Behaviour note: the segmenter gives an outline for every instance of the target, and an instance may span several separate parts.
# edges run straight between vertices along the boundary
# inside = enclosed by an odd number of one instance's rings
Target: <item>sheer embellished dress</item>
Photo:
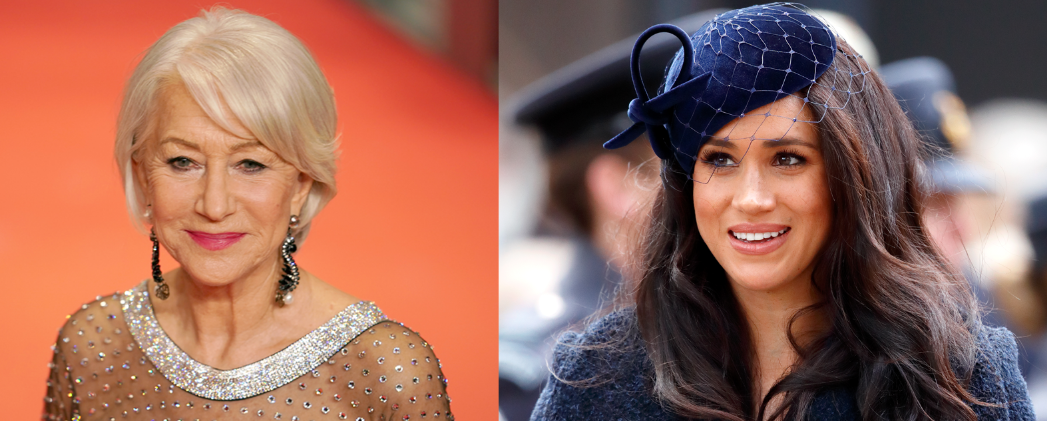
[[[153,314],[146,282],[124,293],[100,298],[71,315],[60,332],[54,349],[43,420],[204,420],[253,419],[302,420],[394,420],[453,419],[439,363],[430,346],[417,333],[387,318],[372,301],[352,304],[331,319],[281,351],[254,363],[231,370],[215,369],[192,359],[167,336]]]

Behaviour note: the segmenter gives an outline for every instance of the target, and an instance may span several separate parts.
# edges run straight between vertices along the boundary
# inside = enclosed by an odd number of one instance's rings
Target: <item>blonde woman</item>
[[[152,46],[129,79],[119,118],[115,154],[122,174],[130,217],[153,242],[152,277],[125,291],[90,302],[70,317],[58,336],[45,405],[45,419],[213,419],[237,416],[271,419],[452,419],[440,366],[429,344],[414,332],[387,317],[376,305],[334,288],[296,265],[292,256],[309,231],[311,221],[335,194],[336,115],[331,88],[308,51],[294,36],[268,19],[217,7],[173,27]],[[163,246],[176,262],[159,262],[159,246]]]

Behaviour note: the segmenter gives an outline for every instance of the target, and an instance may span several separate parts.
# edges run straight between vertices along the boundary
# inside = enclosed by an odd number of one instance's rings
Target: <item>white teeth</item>
[[[774,232],[756,233],[745,233],[731,232],[737,239],[745,241],[760,241],[766,239],[773,238],[785,233],[788,229],[788,228],[778,231]]]

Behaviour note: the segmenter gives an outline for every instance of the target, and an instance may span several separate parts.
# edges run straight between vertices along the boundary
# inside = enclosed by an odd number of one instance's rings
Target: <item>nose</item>
[[[225,170],[218,165],[214,164],[209,164],[205,170],[205,175],[201,181],[203,184],[203,191],[196,203],[196,211],[207,218],[212,221],[221,221],[232,212],[235,208],[233,201],[233,197],[230,193],[228,183],[230,178]]]
[[[776,205],[776,198],[768,183],[758,165],[743,165],[739,168],[743,171],[739,185],[737,186],[732,204],[735,208],[746,214],[753,215],[757,215],[771,211]]]

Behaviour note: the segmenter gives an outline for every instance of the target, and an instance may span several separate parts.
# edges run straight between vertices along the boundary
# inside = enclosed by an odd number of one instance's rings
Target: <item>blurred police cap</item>
[[[630,100],[636,97],[630,78],[630,55],[638,33],[602,49],[544,77],[522,89],[507,105],[510,118],[518,125],[535,126],[542,132],[544,146],[547,152],[554,152],[579,141],[605,141],[633,123],[624,115]],[[648,81],[660,79],[668,62],[680,48],[680,41],[671,35],[654,37],[646,43],[641,58],[641,71]],[[690,33],[696,32],[702,25],[726,9],[714,9],[693,14],[670,22]],[[652,93],[658,86],[647,86]]]
[[[885,64],[879,69],[879,73],[909,117],[922,139],[930,144],[931,155],[927,162],[936,191],[941,193],[988,192],[993,190],[991,179],[980,169],[958,158],[956,154],[962,151],[968,144],[971,128],[964,104],[956,94],[956,87],[952,73],[944,63],[934,57],[916,57]]]

